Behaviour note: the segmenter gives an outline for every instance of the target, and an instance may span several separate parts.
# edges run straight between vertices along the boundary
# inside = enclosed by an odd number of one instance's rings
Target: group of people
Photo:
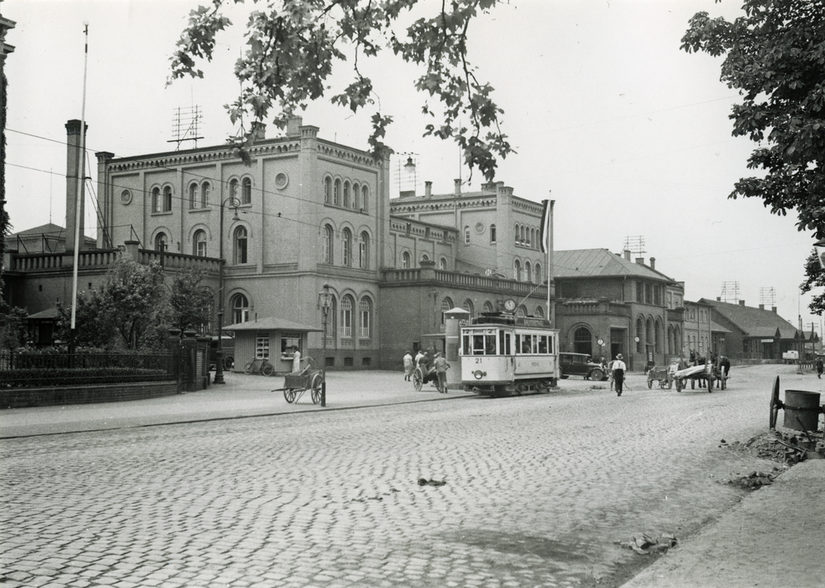
[[[451,367],[443,353],[437,351],[432,359],[428,351],[419,350],[414,357],[408,350],[403,357],[404,375],[404,381],[411,381],[415,368],[420,368],[423,375],[423,383],[434,382],[437,388],[440,393],[447,393],[447,370]]]

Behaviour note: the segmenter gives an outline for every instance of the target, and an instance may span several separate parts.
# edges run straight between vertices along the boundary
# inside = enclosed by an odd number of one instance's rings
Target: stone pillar
[[[445,312],[445,348],[446,358],[451,367],[447,373],[447,379],[448,387],[459,387],[461,379],[461,370],[459,353],[460,343],[460,332],[461,326],[466,325],[470,318],[470,315],[468,311],[462,308],[454,308]]]

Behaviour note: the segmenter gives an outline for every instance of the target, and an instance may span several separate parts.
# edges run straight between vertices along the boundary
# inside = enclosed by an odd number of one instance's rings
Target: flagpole
[[[554,260],[553,253],[554,249],[553,234],[553,217],[555,200],[550,200],[549,205],[549,245],[547,248],[547,257],[548,279],[547,293],[548,299],[547,304],[551,327],[556,328],[554,280]]]
[[[85,176],[85,116],[86,86],[88,55],[88,23],[84,23],[84,33],[85,37],[84,48],[84,62],[82,96],[80,130],[80,146],[78,158],[77,181],[77,190],[75,206],[75,223],[72,290],[72,299],[70,329],[74,333],[76,324],[76,316],[80,238],[81,217]]]

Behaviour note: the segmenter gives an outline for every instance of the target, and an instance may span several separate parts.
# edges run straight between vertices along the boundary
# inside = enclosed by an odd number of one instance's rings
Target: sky
[[[480,18],[471,26],[469,53],[480,77],[495,86],[495,99],[503,109],[502,128],[517,152],[500,162],[496,179],[513,188],[516,196],[536,201],[555,199],[554,240],[556,249],[605,248],[619,253],[629,240],[636,257],[656,257],[656,269],[685,284],[686,300],[739,298],[749,306],[777,306],[779,314],[797,327],[800,314],[805,328],[821,331],[821,320],[808,312],[809,295],[800,295],[804,261],[815,242],[809,232],[797,232],[795,215],[772,216],[759,199],[728,200],[735,180],[751,174],[745,164],[753,145],[745,139],[731,137],[730,110],[738,95],[719,81],[719,59],[678,49],[690,17],[699,11],[730,18],[740,15],[741,0],[511,0]],[[95,151],[109,151],[124,156],[175,150],[173,123],[176,111],[198,106],[202,113],[199,147],[223,143],[235,130],[222,107],[234,99],[239,88],[231,69],[242,47],[244,16],[236,6],[231,15],[236,26],[219,39],[213,64],[204,67],[205,79],[166,83],[175,42],[197,0],[4,0],[0,12],[17,23],[5,40],[16,47],[5,63],[8,85],[6,194],[8,209],[15,232],[51,222],[65,227],[65,121],[82,118],[84,23],[89,25],[85,112],[90,173],[96,179]],[[414,178],[401,177],[391,186],[391,195],[432,180],[434,193],[452,192],[455,178],[464,180],[463,192],[480,189],[481,175],[462,168],[456,146],[422,136],[425,121],[419,113],[425,98],[413,89],[415,70],[389,57],[372,64],[360,63],[376,82],[376,98],[382,111],[395,117],[385,142],[399,154],[391,162],[391,172],[399,174],[408,154],[417,162]],[[324,102],[311,105],[303,115],[304,124],[317,125],[323,138],[366,149],[370,111],[354,114]],[[87,202],[87,233],[93,236],[93,207]]]

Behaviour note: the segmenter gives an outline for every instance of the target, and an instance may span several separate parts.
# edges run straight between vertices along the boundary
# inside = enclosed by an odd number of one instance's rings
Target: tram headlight
[[[486,371],[478,370],[476,370],[472,372],[475,379],[479,380],[487,375]]]

